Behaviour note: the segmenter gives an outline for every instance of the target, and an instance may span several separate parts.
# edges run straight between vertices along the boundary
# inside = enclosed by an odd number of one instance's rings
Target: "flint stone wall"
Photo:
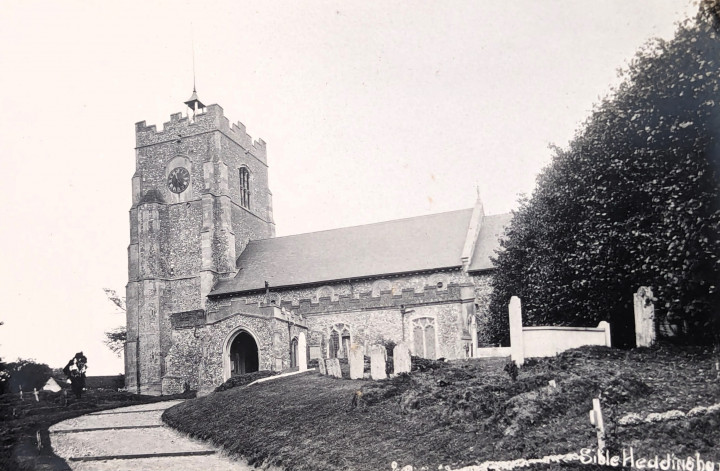
[[[235,315],[213,324],[202,326],[198,328],[181,328],[173,330],[173,345],[166,359],[167,374],[163,382],[163,394],[182,392],[177,390],[179,384],[187,382],[191,389],[196,389],[202,394],[211,391],[224,382],[224,355],[225,344],[236,331],[245,330],[252,334],[258,344],[259,370],[276,370],[277,360],[281,361],[281,367],[289,367],[289,340],[287,324],[272,318],[263,318],[239,315]],[[284,348],[278,349],[273,342],[279,340]]]

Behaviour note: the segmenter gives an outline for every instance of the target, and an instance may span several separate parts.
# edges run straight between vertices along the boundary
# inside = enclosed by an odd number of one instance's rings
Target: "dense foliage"
[[[8,382],[9,392],[18,392],[21,387],[23,391],[32,391],[34,387],[40,391],[52,374],[52,370],[47,364],[37,363],[33,360],[29,359],[19,359],[15,362],[11,362],[6,365],[6,370],[9,376]]]
[[[639,51],[624,73],[625,82],[597,107],[566,149],[555,148],[553,161],[540,175],[532,197],[521,201],[496,262],[498,268],[491,300],[492,334],[496,341],[507,341],[507,304],[514,294],[522,299],[525,325],[595,325],[603,319],[612,323],[614,344],[633,344],[632,294],[641,286],[653,287],[659,321],[677,336],[696,343],[717,340],[719,327],[720,235],[720,43],[716,16],[701,13],[696,20],[680,26],[672,41],[655,40]]]

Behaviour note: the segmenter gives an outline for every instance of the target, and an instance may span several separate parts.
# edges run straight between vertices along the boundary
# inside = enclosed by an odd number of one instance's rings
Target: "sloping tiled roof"
[[[484,217],[478,237],[476,242],[472,259],[468,270],[469,272],[493,269],[494,267],[489,257],[496,257],[495,251],[501,246],[499,242],[512,217],[511,213],[500,214]]]
[[[264,289],[266,280],[272,288],[313,284],[385,275],[460,267],[462,251],[473,209],[466,209],[411,218],[304,234],[252,241],[247,246],[238,259],[239,271],[235,278],[219,281],[210,296]],[[482,269],[490,263],[487,258],[498,244],[494,236],[504,219],[498,216],[489,216],[484,219],[473,263]],[[484,229],[485,222],[491,222],[489,230]]]

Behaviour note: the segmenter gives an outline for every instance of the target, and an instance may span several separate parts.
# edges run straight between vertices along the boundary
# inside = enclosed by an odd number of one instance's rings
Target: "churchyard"
[[[181,403],[165,412],[162,420],[183,432],[222,445],[226,450],[255,464],[273,464],[288,470],[381,470],[411,466],[415,469],[461,468],[492,461],[536,458],[574,453],[578,457],[569,463],[532,465],[531,469],[593,469],[579,460],[583,449],[597,450],[598,430],[588,419],[595,398],[603,413],[605,450],[611,457],[633,447],[635,458],[674,455],[683,459],[698,453],[706,460],[720,461],[716,448],[720,440],[720,384],[716,353],[699,347],[662,346],[655,349],[642,348],[626,351],[597,346],[569,350],[555,357],[526,360],[514,381],[506,359],[474,359],[445,362],[412,358],[412,372],[395,375],[392,369],[393,354],[387,364],[391,377],[384,380],[350,379],[351,366],[344,361],[332,360],[329,375],[313,371],[273,381],[233,388]],[[365,376],[372,376],[369,364],[364,365]]]

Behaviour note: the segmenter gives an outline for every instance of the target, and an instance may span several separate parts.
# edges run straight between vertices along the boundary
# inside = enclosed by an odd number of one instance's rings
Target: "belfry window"
[[[241,167],[239,170],[240,194],[240,203],[242,207],[249,209],[250,207],[250,173],[246,167]]]

